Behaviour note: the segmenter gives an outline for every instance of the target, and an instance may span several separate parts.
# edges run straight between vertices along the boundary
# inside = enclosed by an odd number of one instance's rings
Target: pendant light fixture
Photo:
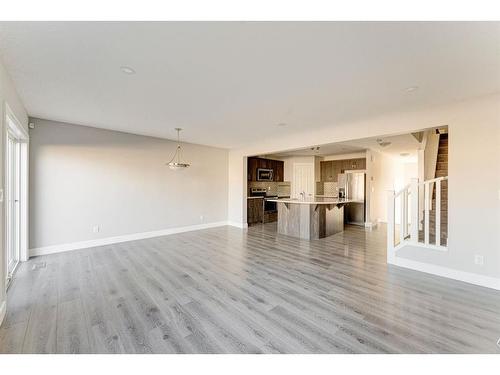
[[[182,129],[183,128],[174,128],[177,132],[177,147],[173,157],[166,165],[171,169],[173,170],[177,170],[189,167],[191,165],[188,163],[182,163],[181,161],[181,157],[182,149],[180,143],[180,136],[179,134]]]

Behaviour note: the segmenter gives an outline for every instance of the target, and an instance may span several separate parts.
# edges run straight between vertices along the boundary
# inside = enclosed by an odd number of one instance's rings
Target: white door
[[[314,193],[314,164],[306,163],[293,163],[293,171],[291,191],[292,198],[301,198],[301,192],[305,192],[305,198],[312,198]]]
[[[5,198],[6,220],[6,264],[7,268],[6,272],[8,281],[9,281],[20,259],[20,212],[19,208],[20,188],[20,173],[21,161],[20,144],[11,133],[7,133],[6,152]]]

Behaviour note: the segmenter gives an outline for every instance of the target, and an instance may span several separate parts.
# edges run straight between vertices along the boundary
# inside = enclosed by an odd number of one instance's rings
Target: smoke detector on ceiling
[[[128,66],[121,66],[120,69],[124,74],[131,75],[135,74],[137,72],[134,69]]]

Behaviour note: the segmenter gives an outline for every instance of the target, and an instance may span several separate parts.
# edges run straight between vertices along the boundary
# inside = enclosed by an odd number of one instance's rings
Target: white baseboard
[[[452,269],[445,267],[399,257],[396,256],[390,263],[390,264],[405,268],[452,279],[462,281],[468,283],[493,289],[500,290],[500,279],[488,276]]]
[[[6,313],[6,301],[3,301],[0,306],[0,326],[1,326],[5,317]]]
[[[243,229],[244,229],[248,228],[248,224],[246,223],[237,222],[233,221],[228,221],[228,225]]]
[[[154,231],[131,234],[84,241],[34,248],[30,249],[29,252],[30,256],[37,256],[69,251],[106,245],[137,240],[150,238],[198,230],[230,225],[227,221],[220,221],[222,222],[217,222],[180,227]]]

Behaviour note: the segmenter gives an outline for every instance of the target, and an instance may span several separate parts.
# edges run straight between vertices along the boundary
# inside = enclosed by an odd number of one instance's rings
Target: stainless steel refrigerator
[[[346,170],[343,174],[339,174],[338,176],[339,198],[342,191],[346,199],[354,201],[347,204],[344,208],[345,218],[345,222],[358,225],[365,225],[366,217],[366,207],[365,203],[366,185],[366,172],[357,170]]]

